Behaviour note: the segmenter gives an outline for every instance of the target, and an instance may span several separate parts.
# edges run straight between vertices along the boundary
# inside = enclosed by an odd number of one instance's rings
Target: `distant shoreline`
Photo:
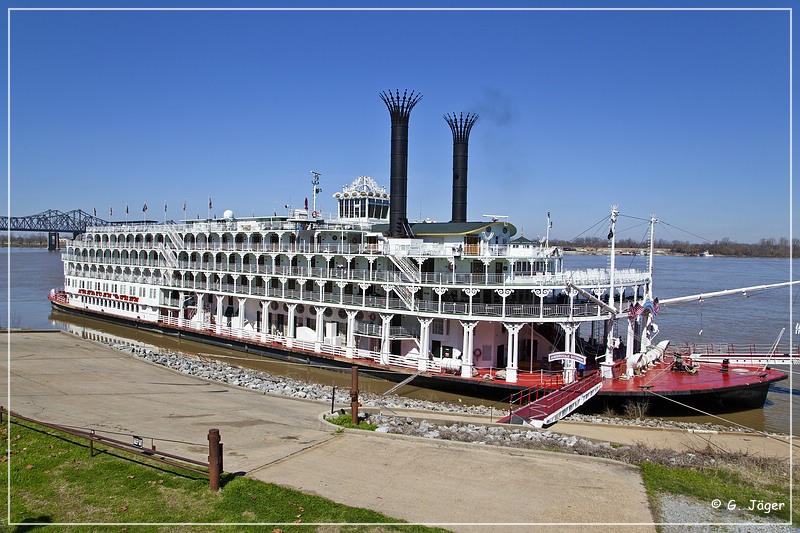
[[[785,253],[779,253],[774,247],[765,252],[760,244],[737,244],[738,249],[736,253],[731,254],[716,252],[709,253],[708,257],[743,258],[777,258],[789,259],[788,249],[780,251]],[[585,246],[575,247],[570,245],[558,244],[564,255],[608,255],[608,247],[599,247]],[[661,247],[656,247],[653,252],[657,256],[693,257],[701,257],[701,252],[692,252]],[[617,257],[647,256],[647,250],[640,247],[616,247],[616,253]],[[1,247],[8,248],[36,248],[47,249],[48,242],[21,243],[15,242],[10,243],[4,242]],[[793,258],[800,258],[800,253],[796,253]],[[760,248],[763,253],[758,253]],[[710,250],[704,250],[707,254]],[[66,248],[65,245],[59,248]],[[714,247],[709,245],[709,249]]]

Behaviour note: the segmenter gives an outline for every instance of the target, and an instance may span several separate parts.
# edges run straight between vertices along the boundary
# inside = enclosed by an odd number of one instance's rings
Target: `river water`
[[[0,282],[0,301],[3,311],[0,322],[3,327],[38,329],[87,329],[146,343],[160,348],[193,353],[295,378],[344,387],[349,387],[349,374],[301,365],[274,361],[261,357],[176,338],[143,332],[124,327],[52,312],[46,296],[50,289],[63,286],[63,270],[60,253],[39,249],[16,248],[1,250],[0,258],[10,269],[10,277],[3,276]],[[667,339],[677,342],[706,343],[731,343],[745,345],[771,346],[785,327],[781,345],[784,351],[798,344],[794,326],[800,319],[800,289],[796,286],[740,295],[707,299],[702,302],[662,306],[657,319],[660,329],[658,340]],[[655,294],[662,300],[679,296],[789,281],[789,259],[656,256],[654,260]],[[703,415],[682,415],[674,417],[659,413],[662,418],[699,422],[739,424],[760,430],[800,435],[796,421],[800,384],[797,379],[799,370],[796,364],[793,375],[771,388],[765,408],[722,414],[723,420]],[[484,403],[478,399],[444,393],[406,385],[398,392],[414,398],[472,403]],[[607,256],[573,255],[565,257],[566,268],[605,268],[610,260]],[[615,268],[647,269],[647,258],[639,256],[619,256]],[[361,377],[360,389],[371,392],[383,392],[395,385],[389,382]],[[800,273],[800,260],[794,260],[794,270]]]

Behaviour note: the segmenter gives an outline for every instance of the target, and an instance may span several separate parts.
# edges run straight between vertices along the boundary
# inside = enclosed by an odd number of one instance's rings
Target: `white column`
[[[636,319],[629,316],[628,321],[628,328],[626,340],[626,359],[630,359],[630,358],[634,353]]]
[[[502,317],[506,317],[506,298],[514,291],[511,289],[495,289],[495,292],[503,299],[502,312]]]
[[[245,320],[245,306],[247,299],[238,296],[237,301],[238,312],[237,335],[239,338],[243,337],[244,324]]]
[[[216,325],[215,329],[217,334],[220,334],[224,315],[223,312],[223,308],[224,296],[220,295],[215,295],[216,301],[216,317],[215,319]]]
[[[507,358],[506,377],[506,381],[514,383],[518,381],[518,333],[525,324],[509,324],[504,324],[508,332]]]
[[[350,310],[346,311],[347,316],[346,341],[346,356],[353,359],[356,345],[355,342],[355,336],[356,326],[355,321],[358,311]]]
[[[315,351],[318,353],[322,351],[322,345],[324,341],[324,313],[327,308],[325,307],[315,307],[314,308],[316,312],[316,334]]]
[[[418,362],[418,370],[423,371],[427,370],[428,355],[430,351],[430,325],[434,319],[430,318],[426,318],[418,317],[421,326],[420,333],[420,358]]]
[[[267,339],[266,337],[269,333],[269,311],[270,301],[265,300],[261,302],[262,313],[261,320],[261,341],[266,343]]]
[[[471,287],[462,289],[462,291],[468,296],[469,300],[468,314],[472,317],[473,311],[473,298],[480,290],[476,288]]]
[[[438,299],[438,313],[442,314],[442,296],[446,293],[448,289],[444,287],[435,287],[433,290],[436,295],[437,293]]]
[[[571,353],[575,353],[576,341],[576,336],[575,334],[579,326],[577,323],[559,323],[565,333],[565,351]],[[568,359],[563,361],[563,372],[562,376],[565,384],[571,383],[576,380],[576,372],[575,361]]]
[[[341,304],[343,304],[343,295],[344,289],[347,285],[347,281],[337,281],[336,284],[339,289],[339,297],[340,295],[339,302]]]
[[[460,321],[463,329],[462,350],[462,358],[461,377],[472,377],[474,365],[474,330],[478,322],[472,322]]]
[[[381,364],[388,364],[391,345],[390,344],[390,324],[394,314],[385,314],[381,313],[380,317],[382,321],[381,353]]]
[[[389,302],[390,296],[392,292],[394,289],[394,285],[392,284],[383,284],[382,287],[384,290],[386,294],[385,309],[388,310],[389,308]]]
[[[286,347],[291,348],[293,344],[293,340],[295,336],[295,313],[297,304],[291,303],[287,305],[288,307],[288,320],[286,336]]]
[[[324,301],[324,287],[327,281],[323,280],[316,280],[315,282],[319,288],[319,301],[322,302]]]

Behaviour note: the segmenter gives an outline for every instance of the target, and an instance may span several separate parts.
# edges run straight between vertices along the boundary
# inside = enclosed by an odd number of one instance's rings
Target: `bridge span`
[[[10,217],[6,216],[0,217],[0,231],[48,232],[48,250],[58,250],[59,233],[72,233],[73,238],[78,235],[85,232],[88,226],[103,226],[115,224],[92,215],[79,209],[66,212],[51,209],[34,215],[17,217]]]

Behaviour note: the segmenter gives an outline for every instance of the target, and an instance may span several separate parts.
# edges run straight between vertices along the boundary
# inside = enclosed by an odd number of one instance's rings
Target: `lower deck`
[[[457,371],[428,367],[423,371],[411,366],[399,366],[384,363],[377,353],[357,350],[347,357],[341,348],[300,341],[259,335],[245,336],[241,332],[222,328],[218,331],[205,330],[201,331],[172,324],[168,319],[164,322],[145,324],[165,331],[194,336],[202,341],[228,345],[232,347],[283,358],[322,361],[341,367],[355,365],[368,370],[380,371],[380,376],[393,381],[400,381],[413,376],[415,385],[446,390],[468,392],[488,398],[500,399],[525,390],[539,390],[539,394],[556,390],[564,385],[561,373],[541,369],[533,371],[518,369],[516,382],[508,382],[504,377],[505,369],[489,368],[477,368],[474,377],[464,377]],[[692,397],[711,398],[724,395],[735,401],[738,394],[744,402],[754,406],[766,396],[766,391],[770,383],[787,378],[783,371],[731,365],[724,373],[720,364],[702,363],[697,374],[671,371],[672,358],[668,356],[652,365],[645,373],[624,380],[624,362],[616,362],[612,378],[603,379],[603,384],[598,396],[623,398],[646,397],[662,397],[686,400]],[[65,302],[52,298],[54,307],[71,313],[84,314],[87,310],[74,308]],[[94,317],[131,325],[132,320],[89,311]],[[587,369],[586,374],[597,371]]]

